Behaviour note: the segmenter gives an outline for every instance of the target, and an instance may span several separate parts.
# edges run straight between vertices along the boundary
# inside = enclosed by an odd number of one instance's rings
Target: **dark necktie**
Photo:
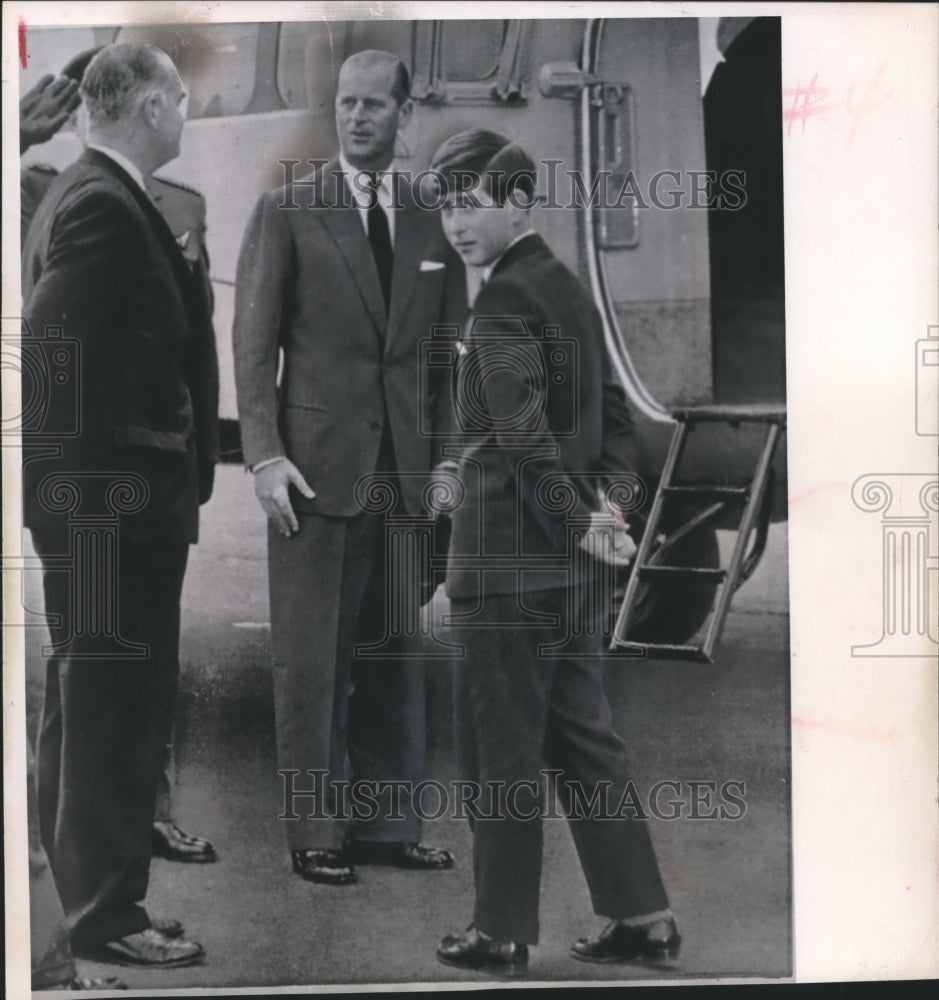
[[[373,172],[368,173],[370,184],[370,197],[367,215],[368,238],[375,261],[387,312],[390,300],[393,265],[393,252],[387,216],[379,201],[378,193],[380,175]]]

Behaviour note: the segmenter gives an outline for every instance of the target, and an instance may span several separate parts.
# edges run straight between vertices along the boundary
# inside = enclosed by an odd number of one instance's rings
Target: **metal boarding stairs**
[[[786,424],[786,406],[748,405],[711,405],[675,409],[672,414],[677,422],[645,529],[638,547],[611,640],[611,650],[650,658],[712,662],[735,591],[749,578],[761,558],[767,540],[772,493],[772,459]],[[718,582],[711,616],[700,646],[630,641],[627,636],[643,584],[658,578],[686,578],[700,583]],[[690,431],[701,423],[724,423],[734,428],[742,424],[766,424],[766,434],[752,479],[747,485],[675,485],[673,481]],[[720,514],[730,505],[743,505],[732,555],[726,568],[675,566],[663,562],[670,548],[683,537]],[[667,537],[662,537],[658,529],[666,503],[678,500],[694,504],[711,501]]]

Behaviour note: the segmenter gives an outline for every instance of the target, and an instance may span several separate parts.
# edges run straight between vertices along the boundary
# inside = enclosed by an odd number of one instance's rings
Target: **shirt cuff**
[[[286,460],[286,456],[277,456],[272,458],[266,459],[259,462],[250,467],[250,470],[252,474],[256,473],[266,467],[282,461]]]

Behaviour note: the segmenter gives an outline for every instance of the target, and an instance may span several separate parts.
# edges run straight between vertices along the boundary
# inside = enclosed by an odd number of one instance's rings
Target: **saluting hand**
[[[58,131],[81,102],[78,81],[62,76],[57,78],[47,73],[20,99],[20,123],[21,153],[31,146],[46,142]]]
[[[278,461],[266,465],[254,472],[255,493],[268,517],[283,536],[289,537],[299,531],[299,524],[289,498],[289,485],[293,485],[308,499],[313,499],[316,495],[295,465],[289,459],[283,458]]]

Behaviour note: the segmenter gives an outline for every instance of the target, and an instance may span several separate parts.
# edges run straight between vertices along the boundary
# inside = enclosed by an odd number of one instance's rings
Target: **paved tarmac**
[[[208,954],[202,967],[158,972],[80,963],[81,975],[120,974],[132,990],[317,984],[494,983],[482,975],[458,972],[435,961],[437,939],[468,925],[472,910],[471,841],[467,823],[446,818],[425,824],[424,840],[454,849],[458,863],[451,872],[411,873],[386,868],[361,867],[359,884],[343,888],[307,884],[292,874],[281,827],[274,745],[264,526],[249,477],[239,467],[220,468],[215,496],[203,512],[202,542],[192,552],[185,586],[177,740],[176,817],[183,829],[212,839],[220,859],[210,866],[153,861],[148,907],[155,916],[179,917]],[[791,971],[788,604],[785,524],[772,528],[767,554],[753,578],[737,593],[715,665],[625,660],[607,666],[608,692],[618,730],[630,749],[637,787],[644,795],[659,781],[677,781],[659,795],[660,812],[675,819],[649,819],[664,878],[685,941],[675,967],[664,972],[637,965],[586,965],[569,958],[569,942],[604,925],[593,915],[566,823],[546,820],[541,942],[532,952],[530,979],[544,981],[683,979],[737,976],[786,977]],[[444,660],[428,661],[429,777],[444,782],[455,777],[451,738],[449,666]],[[27,710],[32,734],[41,700],[42,670],[36,629],[27,666]],[[717,793],[696,807],[699,818],[722,804],[720,789],[725,785],[725,819],[690,818],[694,781],[715,782]],[[439,593],[433,610],[443,611]]]

